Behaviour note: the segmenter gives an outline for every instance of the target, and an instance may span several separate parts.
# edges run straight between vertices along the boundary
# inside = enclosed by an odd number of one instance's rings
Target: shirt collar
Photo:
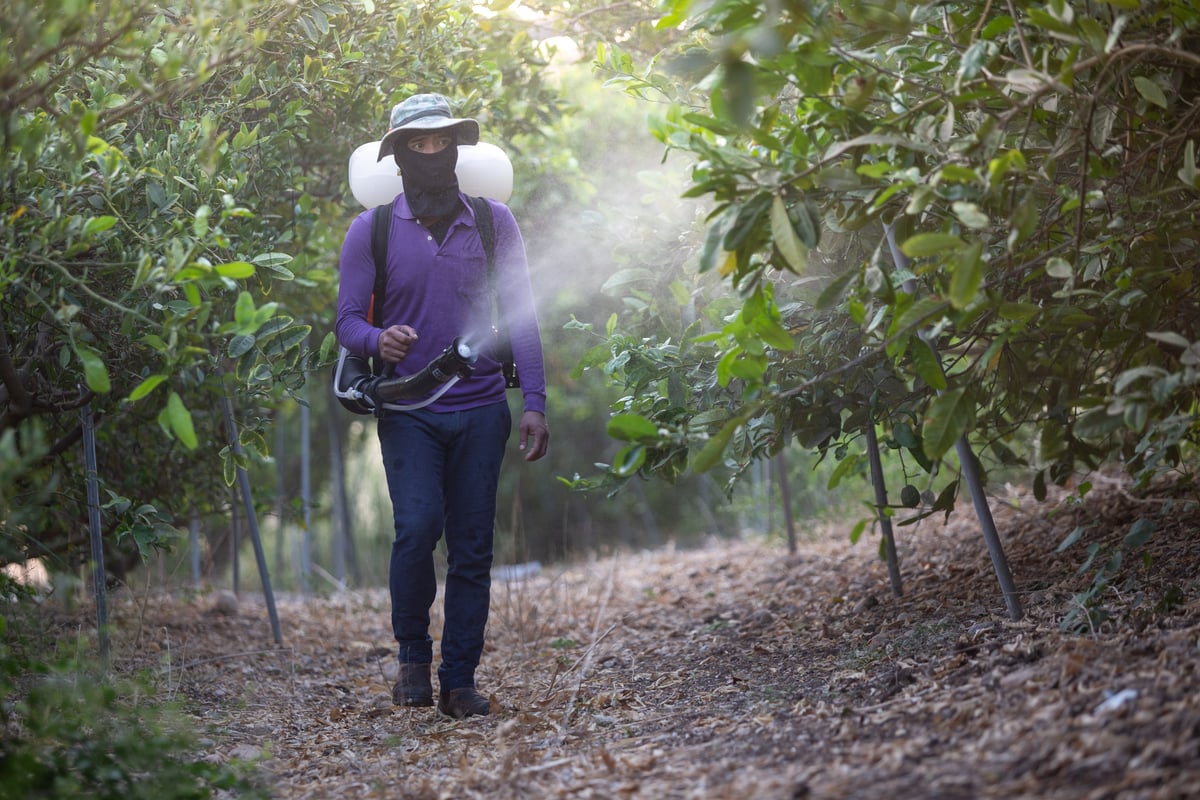
[[[475,223],[474,210],[467,195],[460,191],[459,196],[461,202],[459,214],[454,221],[465,221],[474,227]],[[415,220],[416,218],[409,205],[407,197],[403,194],[397,197],[394,214],[404,219]]]

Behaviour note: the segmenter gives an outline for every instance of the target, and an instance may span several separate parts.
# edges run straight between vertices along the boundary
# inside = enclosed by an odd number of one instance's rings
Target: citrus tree
[[[687,28],[689,41],[647,66],[615,46],[602,51],[600,67],[627,91],[668,104],[653,128],[664,146],[694,158],[689,195],[707,202],[707,219],[693,232],[693,263],[701,275],[718,274],[731,291],[725,300],[704,305],[688,327],[630,319],[584,361],[633,387],[609,428],[625,445],[609,477],[715,470],[734,476],[794,440],[838,461],[831,483],[866,470],[862,435],[875,424],[906,471],[903,505],[924,507],[913,516],[952,508],[959,484],[938,467],[960,436],[969,434],[986,469],[1018,469],[1043,497],[1048,482],[1064,483],[1079,472],[1117,461],[1140,481],[1186,466],[1195,437],[1198,339],[1196,264],[1200,61],[1200,11],[1188,2],[1001,3],[807,2],[766,3],[728,0],[666,3],[660,25]],[[697,294],[659,302],[694,303]]]
[[[485,20],[465,1],[416,5],[388,0],[277,3],[258,0],[206,0],[179,8],[152,3],[16,2],[8,5],[0,26],[0,275],[0,562],[35,555],[66,557],[86,541],[80,414],[86,406],[95,412],[106,539],[127,545],[106,563],[118,573],[168,536],[189,511],[224,507],[235,464],[260,461],[269,453],[264,428],[281,399],[298,393],[309,373],[323,365],[319,342],[331,325],[338,249],[354,208],[346,184],[346,158],[356,145],[375,139],[391,103],[416,90],[444,91],[471,113],[487,110],[498,136],[533,135],[553,114],[556,100],[535,75],[541,56],[503,19]],[[236,405],[243,455],[231,447],[221,418],[224,397]]]

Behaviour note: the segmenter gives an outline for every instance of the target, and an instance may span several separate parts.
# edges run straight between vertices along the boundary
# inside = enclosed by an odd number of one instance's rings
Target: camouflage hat
[[[441,94],[415,94],[392,107],[389,122],[389,129],[381,141],[377,161],[392,155],[397,144],[412,134],[446,130],[455,134],[456,144],[475,145],[479,140],[479,124],[475,119],[453,117],[448,100]]]

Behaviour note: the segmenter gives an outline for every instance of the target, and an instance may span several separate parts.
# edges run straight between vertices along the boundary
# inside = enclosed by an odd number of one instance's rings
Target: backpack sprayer
[[[377,413],[382,410],[407,411],[420,409],[435,401],[460,380],[471,376],[478,354],[459,336],[441,353],[420,370],[408,376],[385,378],[372,374],[368,359],[345,352],[341,354],[334,380],[334,393],[344,407],[355,413],[364,414]],[[425,396],[434,393],[418,403],[404,404],[397,402]]]
[[[456,383],[472,374],[478,353],[459,337],[420,371],[405,377],[385,378],[373,374],[369,360],[341,348],[334,376],[334,394],[346,409],[356,414],[376,414],[383,410],[407,411],[420,409],[434,402]],[[461,190],[473,198],[490,197],[505,203],[511,195],[513,187],[513,168],[508,156],[497,146],[478,141],[476,145],[459,145],[456,172]],[[392,159],[378,159],[380,142],[369,142],[358,147],[349,159],[349,183],[354,198],[367,209],[390,204],[403,190],[403,184]],[[500,355],[507,386],[513,388],[520,386],[509,360]],[[417,403],[405,404],[397,402],[425,396],[434,393]],[[375,255],[377,273],[386,261]],[[491,210],[476,206],[477,212]]]

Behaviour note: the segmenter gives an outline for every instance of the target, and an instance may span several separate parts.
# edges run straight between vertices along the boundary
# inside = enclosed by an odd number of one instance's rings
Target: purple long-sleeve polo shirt
[[[378,337],[387,326],[407,324],[416,331],[418,339],[403,362],[392,366],[394,376],[415,374],[460,336],[481,353],[472,376],[459,381],[427,408],[434,411],[462,410],[502,401],[505,397],[505,385],[499,362],[491,357],[492,317],[486,258],[473,213],[465,194],[460,212],[440,244],[414,217],[403,194],[394,205],[387,261],[387,282],[381,320],[368,321],[375,271],[371,248],[372,209],[363,212],[351,223],[341,251],[336,333],[339,343],[355,354],[374,357],[379,355]],[[542,350],[524,244],[514,216],[505,204],[489,200],[493,212],[496,244],[494,281],[498,308],[511,339],[514,358],[519,370],[525,410],[545,413],[546,391]]]

